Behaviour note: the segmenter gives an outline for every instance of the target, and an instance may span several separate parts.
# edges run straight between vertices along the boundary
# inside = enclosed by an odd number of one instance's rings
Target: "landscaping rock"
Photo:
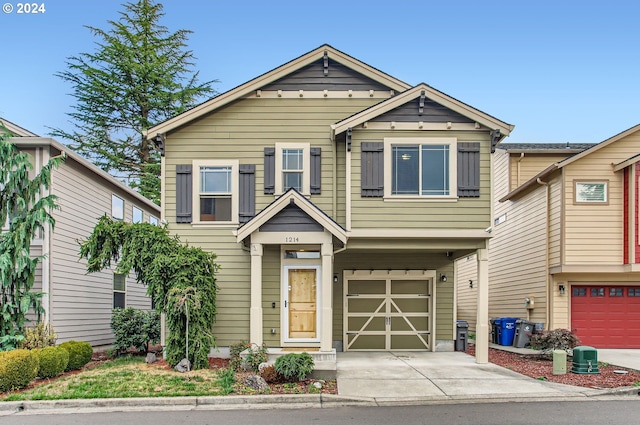
[[[151,364],[157,362],[157,357],[155,353],[148,352],[146,356],[145,361],[147,364]]]
[[[190,370],[191,370],[191,365],[188,359],[184,358],[173,368],[179,372],[184,373]]]
[[[267,383],[261,376],[257,375],[249,375],[243,380],[244,384],[253,389],[257,391],[263,391],[267,389],[269,387]]]
[[[314,387],[319,390],[321,390],[323,387],[323,382],[317,381],[316,381],[312,383],[313,387]]]

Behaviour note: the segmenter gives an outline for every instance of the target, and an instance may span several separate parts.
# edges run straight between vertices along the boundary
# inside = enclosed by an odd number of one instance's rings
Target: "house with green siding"
[[[271,352],[307,350],[321,360],[335,363],[335,351],[367,350],[372,351],[451,351],[456,337],[454,259],[477,253],[479,287],[487,288],[487,245],[491,223],[491,152],[514,127],[424,84],[410,85],[325,44],[289,62],[150,129],[147,134],[162,150],[162,215],[170,231],[188,243],[215,253],[219,262],[217,316],[213,329],[220,348],[242,341],[267,345]],[[486,314],[487,290],[478,292],[478,314]],[[479,342],[477,361],[487,362],[487,347]],[[489,332],[487,327],[476,330],[479,335]]]

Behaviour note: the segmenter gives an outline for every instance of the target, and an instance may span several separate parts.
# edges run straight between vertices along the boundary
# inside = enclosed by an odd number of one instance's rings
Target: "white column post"
[[[321,336],[321,342],[320,351],[332,351],[332,335],[333,327],[332,323],[333,317],[332,301],[333,273],[333,243],[323,243],[321,252],[322,256],[321,291],[322,313],[320,334]]]
[[[250,301],[250,343],[254,343],[260,347],[263,343],[263,323],[262,300],[262,270],[263,248],[263,244],[251,244],[251,284],[250,288],[251,292]]]
[[[488,320],[488,301],[489,295],[488,286],[489,282],[488,269],[488,248],[477,249],[477,278],[478,284],[477,299],[476,343],[475,347],[476,355],[476,363],[484,364],[488,362],[489,327]]]

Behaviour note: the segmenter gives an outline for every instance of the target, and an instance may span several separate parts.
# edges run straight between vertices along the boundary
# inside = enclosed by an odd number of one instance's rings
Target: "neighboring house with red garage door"
[[[547,329],[570,328],[579,336],[583,344],[601,348],[640,348],[640,220],[638,216],[640,165],[640,124],[595,145],[550,145],[500,144],[494,156],[494,216],[489,265],[489,317],[517,317],[543,323]],[[471,317],[474,310],[470,297],[474,291],[465,275],[473,273],[473,265],[467,266],[463,258],[457,265],[457,302],[459,319]]]

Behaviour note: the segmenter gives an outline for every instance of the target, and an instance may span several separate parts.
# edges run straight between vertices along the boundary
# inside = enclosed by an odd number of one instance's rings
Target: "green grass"
[[[120,398],[143,397],[221,395],[232,391],[230,383],[226,382],[226,389],[220,385],[220,373],[212,370],[199,370],[190,372],[189,375],[166,369],[153,365],[147,365],[142,357],[125,357],[107,362],[93,369],[77,374],[64,377],[49,383],[44,383],[32,389],[17,393],[9,394],[0,401],[77,399],[98,398]]]

